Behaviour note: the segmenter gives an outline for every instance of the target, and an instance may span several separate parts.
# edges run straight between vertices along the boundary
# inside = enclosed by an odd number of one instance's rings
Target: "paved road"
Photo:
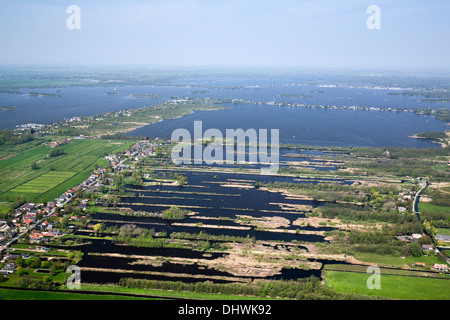
[[[426,180],[425,179],[425,184],[419,189],[415,195],[413,202],[413,212],[414,214],[415,212],[419,219],[419,212],[418,208],[419,200],[420,196],[423,192],[429,185],[428,181]]]

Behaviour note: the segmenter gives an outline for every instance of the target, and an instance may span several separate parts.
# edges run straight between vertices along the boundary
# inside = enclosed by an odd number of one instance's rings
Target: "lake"
[[[90,86],[83,87],[79,86],[54,88],[29,88],[15,89],[16,93],[0,92],[0,105],[14,107],[14,111],[0,110],[0,129],[12,129],[21,124],[28,123],[41,123],[46,124],[77,116],[92,116],[103,112],[154,105],[168,100],[174,97],[243,99],[248,101],[263,102],[286,102],[311,105],[350,106],[411,109],[418,108],[450,108],[450,103],[433,103],[421,101],[423,97],[414,96],[392,95],[400,93],[398,88],[367,86],[367,83],[339,83],[339,79],[333,78],[270,74],[258,75],[215,75],[208,77],[175,77],[170,81],[162,85]],[[426,131],[442,131],[448,128],[442,121],[429,117],[420,116],[407,112],[390,112],[292,108],[269,105],[243,104],[238,105],[228,104],[229,109],[221,110],[197,112],[178,119],[164,121],[134,131],[130,135],[169,138],[176,128],[191,129],[195,120],[203,120],[203,129],[216,128],[220,130],[241,128],[270,129],[280,129],[280,142],[310,145],[331,146],[385,146],[422,148],[439,146],[429,141],[409,138],[409,136]],[[58,97],[28,95],[31,91],[53,95]],[[132,97],[133,94],[152,95],[145,98]]]
[[[226,129],[279,129],[280,143],[286,143],[321,146],[345,146],[404,147],[423,148],[440,146],[427,140],[410,138],[413,134],[429,131],[441,131],[446,129],[446,125],[440,120],[427,116],[421,116],[407,112],[356,111],[352,110],[340,110],[305,108],[290,108],[267,105],[256,105],[252,104],[236,105],[229,104],[229,109],[209,111],[199,111],[177,119],[166,120],[134,130],[129,135],[155,137],[170,139],[173,131],[179,128],[188,129],[193,137],[194,121],[202,121],[203,132],[210,128],[219,129],[225,137]]]

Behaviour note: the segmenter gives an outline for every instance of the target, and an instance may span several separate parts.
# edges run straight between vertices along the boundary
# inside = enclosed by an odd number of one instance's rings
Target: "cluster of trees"
[[[308,278],[285,281],[280,280],[274,281],[256,281],[248,283],[213,283],[208,281],[204,282],[186,283],[179,281],[167,281],[124,278],[120,279],[119,285],[129,288],[141,288],[192,292],[216,294],[242,295],[275,298],[282,298],[307,300],[341,299],[344,297],[350,297],[347,295],[334,293],[330,288],[322,287],[321,280],[315,277]]]
[[[15,209],[24,204],[27,200],[25,196],[23,195],[16,197],[15,201],[9,202],[8,202],[10,199],[8,195],[5,195],[3,199],[9,203],[5,204],[5,209],[1,211],[0,212],[0,219],[9,219],[14,212]]]
[[[148,140],[148,137],[134,136],[130,136],[125,134],[119,133],[116,133],[112,134],[103,135],[99,138],[103,139],[108,140],[134,140],[132,141],[139,140]]]
[[[177,181],[178,185],[184,185],[188,183],[188,179],[186,175],[174,172],[157,172],[153,170],[148,174],[150,174],[150,178],[156,180],[158,179],[175,180]],[[155,165],[159,165],[157,164],[155,163]],[[160,164],[162,163],[157,162]]]
[[[247,237],[243,237],[227,235],[212,235],[207,233],[203,233],[203,230],[198,233],[178,232],[172,232],[170,235],[171,238],[176,239],[187,239],[206,240],[211,241],[232,242],[249,243],[249,242],[253,243],[257,242],[255,238],[248,235]]]
[[[378,175],[379,172],[388,173],[401,177],[405,177],[407,176],[414,177],[426,176],[434,178],[437,180],[442,180],[448,178],[449,173],[438,169],[434,167],[438,162],[426,159],[422,159],[419,161],[412,156],[412,158],[408,159],[387,160],[381,161],[359,162],[354,162],[354,166],[364,170],[369,175]]]
[[[60,285],[59,283],[51,281],[49,276],[43,276],[42,280],[26,276],[25,276],[18,278],[16,283],[19,288],[27,289],[42,290],[56,290]]]
[[[384,226],[381,230],[369,231],[351,230],[347,232],[339,231],[330,232],[329,234],[334,236],[335,241],[331,244],[328,244],[326,250],[333,252],[344,252],[348,254],[354,254],[354,252],[367,252],[379,254],[387,254],[419,257],[423,255],[421,244],[433,244],[433,240],[427,235],[422,236],[417,242],[412,242],[406,243],[396,239],[396,235],[416,233],[423,233],[423,225],[416,219],[404,217],[404,220],[396,224],[388,226]]]
[[[434,189],[428,189],[427,194],[432,198],[432,202],[431,203],[438,206],[445,206],[450,207],[450,198],[447,193]]]
[[[2,131],[0,131],[0,145],[8,144],[15,145],[24,143],[30,141],[34,139],[33,134],[29,133],[23,133],[19,134],[12,130],[6,129]]]
[[[119,229],[119,236],[124,237],[137,237],[142,236],[147,237],[156,235],[155,234],[155,230],[152,228],[148,229],[144,228],[140,228],[133,224],[128,224],[121,226]]]
[[[160,248],[168,247],[173,248],[181,248],[184,246],[182,244],[174,243],[168,241],[168,239],[162,238],[155,238],[155,230],[152,228],[148,229],[144,228],[140,228],[135,225],[131,224],[123,225],[119,230],[118,235],[114,236],[113,239],[114,242],[124,243],[128,245],[137,247]]]
[[[388,222],[396,224],[398,228],[402,228],[398,232],[409,233],[414,233],[423,231],[421,230],[420,223],[414,215],[410,214],[399,214],[396,210],[386,211],[375,209],[368,205],[360,206],[349,204],[338,204],[328,203],[320,207],[320,211],[323,217],[328,219],[337,218],[354,221],[373,221]]]
[[[383,148],[377,147],[352,147],[351,152],[352,156],[357,157],[382,158],[394,159],[398,159],[405,158],[403,159],[418,158],[431,158],[439,156],[447,156],[449,152],[449,148],[401,148],[387,147]]]
[[[431,132],[424,132],[417,134],[417,136],[423,138],[432,140],[446,138],[446,133],[441,131],[433,131]]]
[[[356,190],[352,187],[338,184],[326,183],[301,183],[283,182],[275,181],[267,183],[255,182],[255,187],[265,186],[271,188],[279,189],[277,188],[296,190],[309,195],[315,200],[322,200],[330,202],[341,201],[365,201],[364,195],[360,196],[356,194]]]
[[[182,174],[174,173],[174,178],[178,183],[180,185],[184,185],[188,183],[188,181],[187,176]]]
[[[65,136],[78,136],[82,134],[85,134],[86,136],[86,132],[78,128],[77,128],[70,126],[64,126],[53,130],[55,134]]]
[[[166,238],[166,233],[159,234],[156,238],[154,229],[148,229],[136,227],[136,225],[129,224],[121,227],[118,231],[118,235],[113,238],[113,242],[118,242],[137,247],[158,248],[189,248],[202,251],[206,251],[210,249],[219,250],[224,250],[229,248],[226,244],[218,242],[212,242],[207,239],[198,239],[190,234],[183,234],[187,237],[183,237],[182,234],[171,234],[171,239],[184,239],[188,238],[196,241],[190,241],[189,244],[175,241]]]
[[[323,200],[327,202],[345,201],[346,202],[364,202],[369,203],[373,206],[387,210],[395,209],[397,197],[396,195],[399,190],[394,187],[384,187],[380,186],[377,190],[367,187],[356,187],[349,185],[345,185],[334,183],[303,183],[281,182],[273,182],[265,183],[257,182],[254,186],[259,187],[264,185],[270,188],[278,188],[295,190],[299,190],[311,196],[315,200]]]
[[[424,109],[420,108],[417,108],[413,110],[416,114],[425,115],[434,115],[436,118],[441,120],[445,122],[449,122],[450,120],[450,113],[448,109],[446,108],[440,108],[436,109],[428,108]],[[427,99],[422,99],[422,101],[438,102],[442,101],[443,102],[448,102],[449,100],[448,92],[447,92],[443,95],[436,96],[429,92],[424,94],[423,96],[427,97]]]
[[[450,111],[446,108],[440,108],[435,110],[435,117],[445,122],[450,122]]]
[[[189,211],[181,209],[177,206],[173,205],[171,207],[163,212],[163,219],[174,220],[181,220],[185,218]]]
[[[52,148],[48,154],[49,157],[56,157],[64,154],[64,150],[63,149],[59,147],[54,147],[56,148]]]
[[[420,213],[420,216],[421,220],[428,221],[433,227],[438,228],[450,228],[450,214],[449,214],[445,212],[434,212],[430,211],[424,210]]]
[[[16,271],[18,275],[22,275],[25,273],[24,268],[38,269],[41,268],[45,269],[49,269],[50,275],[54,275],[58,272],[68,269],[67,268],[70,264],[70,260],[63,261],[58,259],[54,260],[42,260],[37,257],[32,257],[28,259],[24,259],[20,256],[14,260],[18,267],[17,271]]]
[[[132,171],[130,170],[125,170],[122,172],[116,172],[114,175],[114,190],[118,191],[119,190],[123,190],[126,185],[137,186],[142,186],[144,181],[143,176],[143,171],[137,169]]]

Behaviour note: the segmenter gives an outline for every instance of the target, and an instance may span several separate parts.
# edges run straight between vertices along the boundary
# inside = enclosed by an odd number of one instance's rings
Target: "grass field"
[[[411,300],[450,300],[450,279],[414,277],[398,275],[390,275],[382,274],[380,277],[380,289],[368,289],[367,282],[371,274],[352,272],[330,271],[326,271],[326,286],[331,286],[336,292],[345,293],[351,293],[372,296],[378,296],[390,299]]]
[[[428,266],[432,265],[436,263],[441,263],[437,257],[433,255],[419,257],[415,257],[409,256],[403,258],[399,256],[384,254],[366,253],[362,252],[358,252],[354,254],[355,258],[361,261],[373,263],[381,265],[392,266],[400,267],[406,264],[412,264],[416,262],[424,262]]]
[[[12,201],[22,195],[26,197],[28,201],[50,201],[61,195],[66,190],[77,185],[89,177],[90,172],[96,164],[100,166],[108,163],[102,158],[104,154],[116,153],[127,149],[134,142],[130,141],[112,141],[97,139],[88,139],[86,140],[74,140],[62,146],[63,154],[54,158],[47,156],[51,148],[42,144],[43,140],[29,142],[19,148],[15,146],[0,148],[1,157],[0,164],[0,201]],[[32,163],[37,164],[37,168],[32,168]]]
[[[432,212],[440,212],[448,214],[450,214],[450,207],[442,206],[438,206],[430,203],[424,202],[419,202],[419,212],[427,211]]]
[[[68,172],[52,171],[46,173],[19,186],[11,190],[11,192],[22,193],[26,194],[29,193],[34,193],[41,194],[51,189],[60,184],[71,177],[76,173],[72,172]]]
[[[41,291],[0,288],[0,300],[138,300],[147,299],[154,300],[154,298],[142,297],[137,297],[121,295],[103,294],[90,294],[82,293],[60,292]]]
[[[439,234],[450,235],[450,228],[437,228],[437,233]]]

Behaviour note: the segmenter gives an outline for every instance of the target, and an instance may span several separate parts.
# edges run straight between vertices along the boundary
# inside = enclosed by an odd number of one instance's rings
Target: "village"
[[[12,218],[8,220],[4,219],[0,219],[0,254],[3,254],[3,258],[0,263],[4,264],[0,270],[0,274],[9,275],[18,269],[13,261],[17,256],[11,253],[9,247],[20,239],[25,240],[31,244],[40,244],[45,252],[44,244],[53,242],[56,238],[66,235],[58,228],[65,217],[70,221],[84,221],[87,217],[83,214],[86,210],[88,205],[88,199],[81,199],[70,215],[64,215],[65,206],[71,203],[72,200],[76,198],[76,194],[86,190],[98,190],[101,185],[101,179],[105,173],[105,167],[100,167],[92,171],[94,172],[84,181],[78,185],[69,189],[52,201],[45,203],[34,203],[28,202],[23,204],[16,208]],[[151,142],[144,140],[136,143],[122,153],[108,155],[104,157],[110,164],[113,169],[119,172],[125,170],[129,166],[122,163],[126,160],[131,159],[136,161],[142,158],[150,155],[154,155],[159,142]],[[52,142],[51,146],[54,147],[71,142],[69,140]],[[58,223],[48,221],[50,218],[59,216]],[[69,230],[74,226],[68,226]],[[25,254],[24,259],[29,257]]]

